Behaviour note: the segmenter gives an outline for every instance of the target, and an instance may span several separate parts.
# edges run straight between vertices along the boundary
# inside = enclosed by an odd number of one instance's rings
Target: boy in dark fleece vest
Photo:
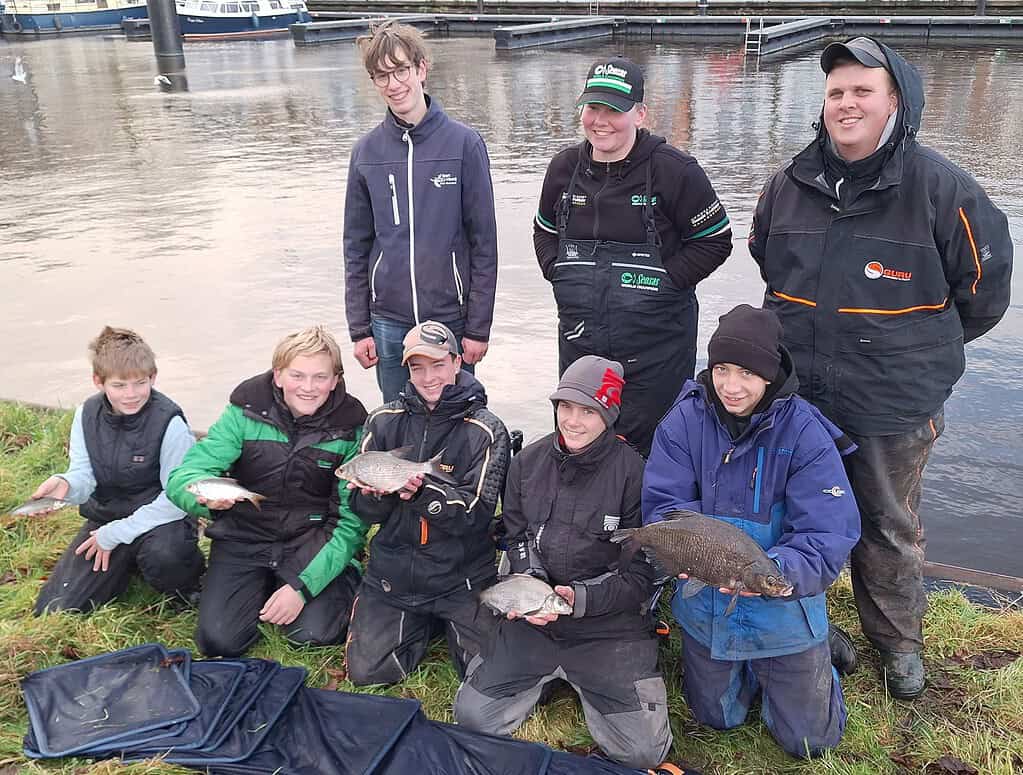
[[[133,573],[139,571],[146,582],[162,593],[184,598],[197,591],[205,561],[197,547],[196,523],[167,499],[164,488],[168,475],[195,442],[178,405],[153,388],[157,372],[153,350],[131,330],[106,327],[90,345],[94,383],[99,391],[76,410],[70,435],[70,466],[65,473],[51,476],[37,488],[32,498],[53,497],[78,505],[86,521],[57,564],[40,593],[35,608],[36,615],[59,610],[87,612],[114,599],[125,590]]]

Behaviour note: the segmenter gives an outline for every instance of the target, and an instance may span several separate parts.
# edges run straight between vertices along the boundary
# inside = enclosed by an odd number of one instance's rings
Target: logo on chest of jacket
[[[633,206],[645,206],[647,203],[647,198],[646,194],[636,194],[631,196],[630,203]],[[650,201],[650,205],[656,205],[658,201],[657,195],[653,195]]]
[[[869,279],[879,279],[884,278],[899,281],[910,281],[912,277],[912,272],[887,268],[883,266],[880,262],[875,260],[867,263],[864,268],[864,275]]]
[[[617,529],[620,523],[620,515],[607,515],[606,513],[603,517],[603,529],[606,531],[613,531]]]
[[[439,463],[438,465],[442,472],[449,474],[454,471],[454,464],[449,464]]]
[[[641,273],[637,273],[626,271],[621,274],[620,279],[620,287],[625,288],[658,291],[661,278],[657,276],[652,276]]]
[[[568,192],[563,192],[562,197],[563,200],[570,199],[571,205],[581,207],[587,205],[587,196],[584,194],[572,194],[570,198]]]
[[[432,515],[436,515],[440,513],[443,507],[440,501],[435,500],[430,502],[427,508],[428,513]]]
[[[437,189],[446,186],[457,185],[458,181],[457,177],[448,173],[440,173],[430,179],[432,183]]]
[[[830,488],[823,489],[822,494],[830,495],[836,498],[841,497],[845,495],[845,490],[839,486],[835,485]]]

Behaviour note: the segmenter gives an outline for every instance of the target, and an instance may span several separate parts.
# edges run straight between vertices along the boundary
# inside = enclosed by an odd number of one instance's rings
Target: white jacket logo
[[[431,178],[431,181],[436,188],[440,188],[443,186],[457,185],[458,179],[453,175],[446,173],[441,173]]]

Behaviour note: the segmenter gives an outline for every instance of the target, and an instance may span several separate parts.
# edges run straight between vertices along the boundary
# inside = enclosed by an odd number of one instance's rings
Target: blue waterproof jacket
[[[478,132],[448,117],[436,99],[428,98],[428,112],[415,127],[403,127],[389,110],[382,123],[358,141],[352,150],[347,183],[343,236],[345,267],[345,305],[351,339],[356,341],[371,335],[371,315],[411,325],[430,319],[446,322],[465,321],[465,337],[483,342],[489,339],[497,280],[497,238],[493,191],[486,145]]]
[[[643,516],[645,524],[661,520],[668,511],[685,508],[735,524],[755,539],[778,564],[795,589],[791,598],[740,597],[732,615],[723,615],[732,598],[710,587],[686,600],[680,595],[685,582],[680,582],[671,606],[682,627],[720,660],[746,660],[798,653],[827,638],[828,624],[824,591],[834,581],[860,535],[860,517],[836,443],[841,438],[847,443],[845,454],[856,449],[837,427],[794,391],[797,383],[788,354],[783,349],[783,368],[789,377],[767,409],[752,416],[748,428],[734,441],[720,420],[703,381],[711,385],[708,373],[686,382],[675,403],[658,426],[644,475]]]

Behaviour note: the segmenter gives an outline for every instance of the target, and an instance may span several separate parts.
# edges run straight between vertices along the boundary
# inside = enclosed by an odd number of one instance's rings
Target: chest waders
[[[648,162],[643,213],[646,235],[644,244],[567,237],[567,228],[581,163],[581,159],[557,210],[559,253],[553,268],[553,287],[559,315],[559,374],[582,355],[593,354],[617,360],[624,365],[626,383],[616,430],[643,454],[648,454],[655,427],[695,368],[696,334],[698,307],[694,289],[676,287],[661,261],[661,240],[655,225],[652,186],[652,162]]]

